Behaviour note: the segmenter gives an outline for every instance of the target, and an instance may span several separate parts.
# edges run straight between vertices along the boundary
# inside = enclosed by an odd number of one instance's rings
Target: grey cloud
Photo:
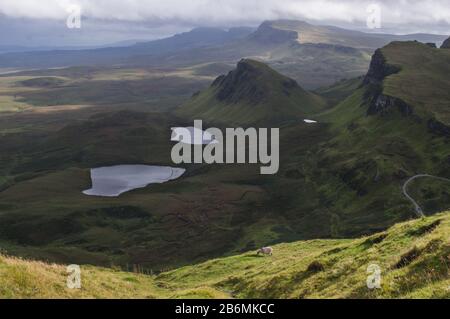
[[[366,22],[368,16],[367,8],[371,3],[380,4],[382,29],[377,32],[404,33],[426,32],[431,33],[450,33],[450,8],[448,0],[402,0],[398,1],[378,0],[244,0],[75,0],[0,0],[0,24],[12,31],[7,35],[1,35],[2,40],[9,36],[11,43],[19,34],[18,29],[22,30],[21,35],[31,37],[27,32],[36,34],[34,38],[46,36],[35,25],[52,25],[45,30],[50,38],[55,31],[58,35],[56,42],[81,43],[118,41],[131,38],[150,39],[166,36],[198,26],[217,26],[222,27],[241,26],[256,26],[264,20],[279,19],[297,19],[319,24],[328,24],[367,31]],[[83,30],[77,32],[63,29],[68,15],[67,8],[75,4],[81,6],[83,17]],[[22,28],[16,27],[22,23]]]
[[[82,9],[85,16],[99,19],[113,19],[131,21],[155,20],[162,21],[177,21],[181,23],[196,24],[220,24],[253,23],[267,19],[290,18],[314,20],[332,20],[344,22],[364,22],[367,17],[366,9],[369,4],[378,3],[382,7],[383,19],[388,24],[424,23],[429,24],[446,22],[450,26],[450,8],[448,0],[403,0],[399,1],[375,0],[272,0],[164,0],[64,0],[0,0],[0,13],[13,17],[43,18],[52,19],[64,19],[67,15],[66,9],[73,4],[79,5]]]

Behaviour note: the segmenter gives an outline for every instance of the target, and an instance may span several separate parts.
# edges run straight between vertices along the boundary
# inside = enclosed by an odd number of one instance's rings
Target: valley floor
[[[273,246],[275,254],[271,257],[257,257],[254,251],[227,258],[220,258],[158,274],[140,274],[90,266],[81,266],[81,289],[68,289],[66,285],[67,277],[66,266],[14,258],[4,255],[0,257],[0,298],[7,298],[450,298],[450,211],[440,214],[395,225],[385,232],[358,239],[300,241]],[[381,285],[379,289],[367,289],[367,279],[376,273],[368,272],[369,265],[378,265],[380,272]]]

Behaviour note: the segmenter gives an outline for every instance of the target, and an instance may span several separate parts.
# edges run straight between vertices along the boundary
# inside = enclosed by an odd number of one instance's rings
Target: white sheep
[[[266,255],[272,256],[273,252],[273,248],[269,247],[263,247],[257,251],[257,255],[261,254]]]

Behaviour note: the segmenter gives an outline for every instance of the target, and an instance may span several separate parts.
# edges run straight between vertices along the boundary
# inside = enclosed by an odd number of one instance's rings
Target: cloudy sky
[[[166,36],[198,26],[217,26],[221,27],[240,26],[257,26],[261,21],[271,19],[298,19],[316,23],[336,25],[371,32],[366,26],[368,5],[378,4],[381,9],[381,28],[377,32],[406,33],[424,32],[450,34],[450,0],[444,0],[338,0],[183,0],[4,0],[0,0],[0,27],[4,31],[0,37],[0,44],[25,44],[34,45],[46,39],[48,44],[77,45],[101,44],[130,39],[152,39]],[[67,10],[75,5],[80,6],[82,13],[82,28],[78,30],[68,30],[65,24],[69,14]]]

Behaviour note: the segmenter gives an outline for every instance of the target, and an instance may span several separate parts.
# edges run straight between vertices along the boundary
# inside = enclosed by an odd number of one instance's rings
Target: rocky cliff
[[[370,64],[369,70],[364,80],[364,85],[371,84],[381,84],[384,78],[388,76],[399,72],[401,68],[388,64],[385,57],[380,49],[375,51]]]

